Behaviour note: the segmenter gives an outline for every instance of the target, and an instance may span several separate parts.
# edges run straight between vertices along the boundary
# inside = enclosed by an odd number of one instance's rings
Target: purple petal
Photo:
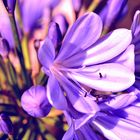
[[[38,53],[38,57],[40,62],[43,66],[44,68],[45,66],[45,70],[46,68],[48,71],[51,66],[54,60],[55,56],[55,52],[53,44],[49,38],[46,38],[46,39],[42,47],[40,47]]]
[[[140,68],[140,54],[139,53],[137,54],[136,52],[135,57],[135,71],[136,73],[140,73],[140,70],[139,72]]]
[[[56,14],[58,15],[54,16],[53,21],[57,23],[59,25],[62,35],[64,36],[68,28],[68,26],[69,26],[67,21],[65,17],[61,14]]]
[[[48,37],[52,42],[55,48],[59,47],[58,46],[58,44],[59,46],[62,40],[62,35],[58,24],[54,22],[51,22],[49,26],[48,33]]]
[[[105,115],[103,116],[99,116],[94,122],[93,120],[93,124],[97,127],[95,128],[102,133],[103,133],[105,137],[111,140],[130,140],[134,139],[135,140],[139,140],[140,127],[139,124],[137,124],[133,122],[132,121],[117,117],[110,115]]]
[[[74,132],[75,134],[74,129],[74,125],[73,127],[72,123],[67,131],[64,135],[62,139],[63,140],[72,140],[74,137]]]
[[[113,0],[108,0],[106,5],[104,9],[101,11],[100,15],[103,21],[105,27],[110,27],[111,25],[117,18],[118,16],[119,18],[123,15],[122,14],[126,13],[126,6],[127,0],[119,0],[111,1]]]
[[[63,60],[73,55],[74,54],[87,48],[91,45],[100,37],[102,29],[102,22],[100,18],[97,14],[93,13],[88,13],[81,17],[75,22],[71,28],[67,33],[66,35],[63,43],[59,54],[57,58],[58,61]]]
[[[70,58],[63,61],[63,65],[67,66],[68,67],[79,67],[87,65],[92,65],[105,62],[112,59],[122,53],[130,44],[132,39],[132,35],[130,30],[124,29],[117,29],[110,33],[99,39],[96,43],[86,50],[82,52],[80,52],[71,57]],[[125,35],[125,39],[124,37]]]
[[[44,87],[40,86],[34,86],[32,87],[28,90],[24,92],[21,98],[21,104],[24,110],[30,115],[34,117],[44,117],[49,113],[51,109],[51,105],[50,105],[46,96],[46,91]]]
[[[128,88],[134,83],[135,79],[134,73],[131,70],[124,66],[119,64],[111,63],[107,63],[109,64],[104,64],[92,66],[90,67],[86,67],[82,69],[79,69],[77,73],[73,71],[73,72],[68,73],[67,76],[72,79],[74,79],[79,82],[89,87],[93,88],[97,90],[104,91],[110,91],[115,92],[124,90]]]
[[[137,77],[136,75],[136,82],[135,80],[134,86],[140,90],[140,77]]]
[[[83,136],[78,138],[82,139],[83,138],[89,140],[102,140],[97,136],[99,135],[95,133],[97,132],[94,132],[92,128],[90,128],[92,127],[88,125],[90,124],[86,124],[79,129],[83,135],[80,136]]]
[[[65,134],[64,135],[62,139],[63,140],[72,140],[74,137],[75,130],[74,129],[74,125],[72,121],[72,119],[69,114],[65,111],[64,113],[69,126],[69,128]]]
[[[137,101],[130,105],[122,109],[118,110],[115,111],[115,115],[118,115],[119,117],[127,119],[136,123],[139,123],[140,126],[140,103],[138,99]]]
[[[116,109],[120,109],[126,107],[134,102],[137,98],[137,97],[134,92],[132,92],[128,94],[124,94],[118,95],[114,97],[110,100],[109,100],[104,103],[100,104],[101,111],[102,110]]]
[[[107,62],[108,63],[112,63],[112,62],[114,63],[118,63],[125,66],[130,69],[134,72],[135,66],[134,61],[135,63],[134,58],[135,58],[134,53],[134,47],[135,47],[133,44],[131,45],[122,53],[118,56]]]
[[[52,106],[58,109],[65,110],[66,110],[68,106],[67,105],[67,101],[65,95],[64,97],[64,93],[61,88],[58,82],[55,78],[54,75],[50,75],[48,80],[47,87],[47,97],[49,101]]]
[[[76,110],[82,113],[86,113],[93,114],[93,115],[98,111],[99,111],[98,105],[95,103],[94,99],[91,98],[87,96],[88,97],[81,96],[79,95],[82,91],[75,85],[63,76],[63,78],[61,75],[61,84],[62,84],[65,91],[66,91],[66,95],[68,99]]]
[[[137,10],[134,16],[133,22],[131,26],[131,28],[134,38],[138,36],[140,33],[140,11],[138,10]]]

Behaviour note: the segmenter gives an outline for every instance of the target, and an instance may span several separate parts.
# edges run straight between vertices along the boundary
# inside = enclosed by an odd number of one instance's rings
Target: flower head
[[[34,86],[32,87],[28,90],[24,92],[21,98],[21,104],[24,110],[30,115],[34,117],[44,117],[49,113],[51,109],[51,105],[50,105],[46,96],[46,91],[44,87],[40,86]]]
[[[101,34],[102,28],[102,22],[99,16],[94,13],[88,13],[78,19],[67,33],[63,41],[59,52],[56,53],[52,40],[48,38],[46,38],[45,42],[39,50],[38,54],[39,60],[43,67],[44,72],[49,76],[47,87],[47,96],[50,104],[58,109],[68,110],[70,103],[74,109],[82,113],[95,115],[99,110],[96,103],[95,104],[95,99],[88,94],[88,91],[81,85],[84,85],[97,90],[106,91],[112,91],[114,92],[124,90],[131,86],[135,81],[133,69],[134,69],[134,46],[129,46],[132,38],[131,31],[126,29],[119,29],[112,32],[101,38],[99,38]]]

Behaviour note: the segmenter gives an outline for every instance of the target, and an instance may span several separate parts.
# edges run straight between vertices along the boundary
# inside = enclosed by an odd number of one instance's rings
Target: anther
[[[99,74],[100,78],[103,78],[103,76],[99,71]]]

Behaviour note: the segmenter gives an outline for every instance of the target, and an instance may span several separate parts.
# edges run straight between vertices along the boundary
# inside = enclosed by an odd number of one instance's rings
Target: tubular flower
[[[81,127],[77,127],[82,120],[73,120],[70,115],[66,112],[65,113],[66,118],[70,127],[69,126],[69,130],[64,134],[63,140],[70,140],[74,138],[76,140],[86,139],[90,140],[94,139],[95,140],[99,140],[101,139],[100,135],[102,135],[108,139],[113,140],[133,140],[131,139],[139,140],[140,126],[140,116],[138,112],[140,111],[139,104],[139,100],[137,96],[134,92],[130,92],[132,93],[118,95],[110,98],[99,104],[101,110],[97,114],[96,116],[92,116],[94,117],[88,122],[82,126]]]
[[[21,104],[24,110],[30,115],[34,117],[44,117],[50,112],[51,108],[51,106],[48,101],[46,97],[46,89],[42,86],[34,86],[32,87],[28,90],[24,92],[21,98]]]
[[[52,106],[57,108],[67,110],[68,106],[67,102],[72,105],[75,109],[83,113],[94,113],[99,109],[95,110],[94,108],[95,102],[90,99],[92,98],[87,99],[88,92],[84,88],[82,85],[84,85],[97,90],[106,91],[112,91],[114,92],[123,90],[128,88],[133,84],[135,79],[133,70],[134,68],[134,46],[130,45],[132,37],[131,35],[131,31],[126,29],[119,29],[112,32],[101,38],[99,38],[101,34],[102,28],[102,22],[99,16],[94,13],[88,13],[78,19],[67,33],[63,41],[59,52],[56,54],[52,39],[46,38],[44,45],[39,49],[38,53],[38,57],[44,71],[49,77],[47,87],[47,95],[48,99]]]

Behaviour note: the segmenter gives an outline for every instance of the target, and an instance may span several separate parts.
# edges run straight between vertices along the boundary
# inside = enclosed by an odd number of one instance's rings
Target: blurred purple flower
[[[0,131],[6,134],[12,134],[13,130],[13,125],[10,119],[7,115],[2,113],[1,115],[0,113]]]
[[[79,124],[83,120],[72,120],[71,116],[66,112],[65,115],[69,125],[70,126],[68,130],[65,134],[62,140],[69,140],[73,139],[73,138],[77,140],[80,139],[96,140],[100,140],[100,138],[98,134],[102,134],[105,137],[110,140],[133,140],[131,139],[139,140],[140,126],[140,106],[139,108],[140,103],[138,98],[137,97],[134,92],[130,92],[132,93],[118,95],[100,104],[99,105],[101,109],[100,112],[98,112],[96,116],[92,116],[94,117],[88,122],[79,128]]]
[[[125,14],[126,14],[127,9],[127,5],[126,5],[128,0],[108,0],[106,5],[102,11],[101,11],[100,15],[103,21],[104,26],[108,28],[110,27],[113,22],[114,24],[114,20],[116,22],[117,19],[120,18]]]
[[[50,105],[46,96],[46,89],[42,86],[37,85],[39,86],[34,86],[29,89],[23,93],[22,97],[21,98],[21,104],[24,110],[30,115],[34,117],[44,117],[49,113],[51,109],[51,105]]]
[[[27,0],[19,0],[19,2],[21,13],[23,23],[24,31],[25,33],[29,33],[36,27],[40,26],[41,21],[40,23],[40,21],[43,15],[44,10],[47,8],[54,8],[59,2],[59,0],[44,0],[40,2],[40,0],[33,0],[35,1]]]
[[[124,90],[131,86],[134,83],[135,79],[133,71],[134,67],[134,46],[129,46],[132,38],[130,30],[124,29],[119,29],[114,31],[99,39],[102,29],[102,22],[99,16],[94,13],[86,14],[78,19],[67,33],[63,41],[62,45],[58,54],[55,53],[55,49],[52,41],[48,38],[46,38],[44,45],[40,48],[38,54],[39,60],[43,67],[44,72],[49,76],[47,87],[47,96],[49,101],[51,105],[57,108],[66,110],[69,103],[77,110],[83,113],[94,113],[100,109],[95,110],[93,103],[97,106],[94,102],[89,99],[87,99],[88,93],[79,83],[98,90],[107,91],[112,91],[114,92]],[[64,91],[66,92],[64,96]],[[67,105],[67,100],[69,102]]]
[[[13,14],[15,9],[16,1],[17,0],[3,0],[5,6],[8,12],[9,13]]]
[[[0,31],[1,37],[7,40],[9,44],[10,48],[14,48],[15,47],[14,38],[11,25],[9,17],[4,5],[2,1],[0,1]]]

